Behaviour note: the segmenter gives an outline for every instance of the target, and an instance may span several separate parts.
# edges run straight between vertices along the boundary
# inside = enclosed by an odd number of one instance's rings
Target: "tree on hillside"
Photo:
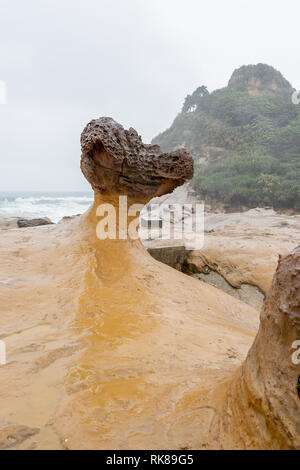
[[[243,207],[272,206],[276,209],[292,209],[300,212],[300,106],[294,104],[291,97],[293,89],[286,79],[272,67],[262,64],[255,66],[245,66],[234,72],[228,86],[208,93],[206,86],[200,86],[191,94],[186,97],[182,111],[176,118],[170,128],[158,136],[153,142],[160,145],[165,152],[183,146],[192,154],[197,164],[192,184],[198,195],[210,203],[220,202],[228,208],[239,210]],[[249,92],[253,86],[257,88],[255,94]]]
[[[195,90],[192,95],[187,95],[184,102],[182,110],[183,113],[190,112],[196,110],[200,103],[201,98],[208,95],[209,93],[206,86],[202,85]]]

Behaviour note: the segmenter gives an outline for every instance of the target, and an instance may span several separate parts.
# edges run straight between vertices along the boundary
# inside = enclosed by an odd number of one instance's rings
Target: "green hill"
[[[193,94],[186,97],[182,110],[169,129],[157,136],[153,141],[161,146],[166,152],[184,145],[192,154],[196,164],[195,175],[192,183],[197,193],[209,203],[220,202],[228,209],[237,209],[241,207],[270,206],[277,208],[300,210],[300,106],[292,103],[293,88],[281,73],[267,65],[259,64],[246,66],[235,70],[226,87],[209,93],[205,86],[198,87]]]

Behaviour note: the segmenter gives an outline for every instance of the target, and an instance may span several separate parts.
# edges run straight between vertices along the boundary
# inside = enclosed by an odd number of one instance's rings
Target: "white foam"
[[[49,196],[45,195],[40,197],[30,196],[20,196],[13,199],[7,198],[0,200],[0,216],[13,217],[35,218],[46,217],[50,218],[53,222],[57,222],[65,216],[70,216],[83,213],[89,208],[93,201],[93,197],[84,195],[82,196]]]

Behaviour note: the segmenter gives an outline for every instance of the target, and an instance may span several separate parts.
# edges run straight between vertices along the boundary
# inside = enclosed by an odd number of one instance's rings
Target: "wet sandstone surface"
[[[157,259],[168,264],[177,269],[200,279],[225,291],[260,310],[265,295],[270,287],[277,266],[279,255],[287,254],[300,245],[300,215],[290,216],[275,213],[272,209],[257,208],[246,212],[238,213],[204,213],[204,227],[205,233],[203,246],[199,249],[191,250],[186,249],[184,239],[161,240],[159,230],[153,230],[151,239],[147,239],[144,228],[141,233],[143,242],[151,254]],[[167,202],[172,203],[177,200],[170,194]],[[185,194],[180,193],[181,198],[185,202]],[[186,199],[186,203],[193,201]],[[158,202],[163,198],[157,198]]]
[[[1,386],[0,397],[0,428],[23,426],[41,430],[36,434],[22,443],[20,447],[117,448],[177,448],[186,446],[199,447],[205,443],[205,436],[200,436],[213,417],[215,403],[207,398],[215,386],[230,375],[243,360],[254,338],[259,323],[256,311],[216,289],[206,285],[154,260],[139,241],[101,241],[96,238],[96,219],[93,208],[89,214],[60,225],[7,232],[2,236],[1,251],[0,307],[1,339],[5,340],[7,351],[7,364],[0,367]]]
[[[115,151],[102,143],[99,132],[94,151],[87,156],[83,147],[83,160],[91,159],[87,167],[95,169],[88,176],[95,190],[95,204],[86,214],[56,225],[3,231],[1,235],[0,256],[0,339],[6,342],[7,364],[0,367],[0,447],[26,449],[167,449],[224,447],[299,448],[299,439],[294,429],[299,430],[298,397],[295,381],[298,369],[290,361],[290,341],[299,335],[299,277],[298,252],[282,259],[274,285],[264,308],[258,338],[245,363],[244,361],[258,331],[259,320],[257,311],[220,290],[177,271],[152,258],[139,240],[101,240],[95,235],[99,219],[96,213],[99,204],[108,201],[117,207],[117,195],[124,190],[123,181],[114,173],[109,193],[107,187],[101,190],[103,179],[97,162],[107,158],[111,167]],[[169,189],[191,175],[183,169],[181,173],[160,175],[153,185],[146,174],[147,198],[132,176],[134,190],[125,192],[132,198],[148,200],[153,195]],[[246,384],[255,383],[256,394],[242,395],[237,388],[243,381],[240,372],[243,361],[247,371],[253,362],[262,372],[250,377]],[[252,437],[254,427],[243,426],[244,439],[240,438],[234,429],[238,419],[246,423],[249,416],[253,417],[256,427],[256,438]],[[270,341],[278,362],[277,369],[262,352],[263,344]],[[268,408],[270,391],[276,390],[281,397]],[[118,127],[119,141],[125,154],[126,146],[122,142],[122,131]],[[274,321],[267,326],[263,323],[274,316]],[[278,415],[280,419],[280,431],[276,433]],[[249,397],[248,401],[242,403],[241,396]],[[232,415],[231,424],[223,420]],[[145,157],[139,155],[141,168]],[[101,155],[96,157],[93,152],[100,150]],[[144,173],[152,173],[151,165]],[[237,412],[234,416],[235,396]]]
[[[119,194],[127,195],[136,201],[147,202],[153,197],[159,196],[171,191],[193,177],[193,159],[184,148],[168,153],[163,153],[158,145],[145,145],[136,131],[132,128],[126,130],[112,118],[104,117],[92,121],[82,131],[81,140],[82,153],[81,160],[81,168],[86,178],[95,189],[106,195]]]

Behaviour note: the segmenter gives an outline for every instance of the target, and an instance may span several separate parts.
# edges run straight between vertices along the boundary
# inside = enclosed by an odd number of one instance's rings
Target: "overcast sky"
[[[292,84],[300,81],[299,29],[300,5],[299,0],[87,0],[0,0],[0,79],[6,82],[7,103],[0,105],[0,190],[85,190],[89,188],[79,170],[80,148],[79,138],[84,125],[92,119],[104,115],[111,116],[126,127],[134,126],[146,142],[150,142],[155,135],[169,127],[182,105],[185,96],[203,83],[211,91],[226,85],[233,70],[244,64],[263,62],[278,68]]]

